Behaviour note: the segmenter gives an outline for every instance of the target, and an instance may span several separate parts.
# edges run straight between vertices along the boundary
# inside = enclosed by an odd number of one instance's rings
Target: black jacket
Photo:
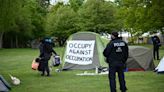
[[[42,59],[49,60],[53,52],[56,56],[57,53],[53,50],[53,48],[52,44],[48,43],[41,43],[39,47],[40,51],[40,55],[38,56]]]
[[[107,59],[107,63],[110,63],[110,65],[114,65],[122,63],[122,64],[125,63],[126,63],[128,56],[129,52],[128,54],[128,47],[126,43],[127,42],[125,42],[120,39],[115,39],[111,41],[110,41],[104,50],[103,54]]]
[[[152,36],[152,43],[153,41],[154,48],[159,48],[161,46],[160,39],[159,40],[158,36],[154,36],[153,38]]]

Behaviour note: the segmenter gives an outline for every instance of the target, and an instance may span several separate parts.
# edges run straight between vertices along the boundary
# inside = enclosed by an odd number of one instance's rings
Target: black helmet
[[[47,37],[45,39],[44,37],[44,42],[48,43],[52,43],[52,39]]]

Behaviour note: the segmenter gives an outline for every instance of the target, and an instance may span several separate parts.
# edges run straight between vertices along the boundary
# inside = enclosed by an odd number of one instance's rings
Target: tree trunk
[[[60,38],[59,42],[59,46],[62,46],[62,40]]]
[[[3,46],[3,38],[4,32],[0,32],[0,48],[4,47]]]
[[[140,41],[139,36],[137,36],[137,40],[138,40],[137,42],[139,45]]]
[[[131,43],[134,44],[134,40],[133,37],[132,32],[130,32],[131,36]]]
[[[18,45],[18,37],[16,35],[15,40],[15,44],[16,48],[20,47]]]

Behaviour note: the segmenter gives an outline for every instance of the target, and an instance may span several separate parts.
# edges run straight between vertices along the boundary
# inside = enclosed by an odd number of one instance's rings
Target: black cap
[[[118,37],[118,32],[112,32],[111,34],[116,37]]]

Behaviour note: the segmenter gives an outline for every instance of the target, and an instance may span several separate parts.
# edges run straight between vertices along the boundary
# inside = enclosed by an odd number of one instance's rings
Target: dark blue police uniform
[[[116,83],[115,79],[116,77],[116,73],[117,71],[118,75],[120,85],[120,89],[122,92],[126,92],[127,89],[126,86],[124,74],[124,70],[126,61],[128,57],[128,47],[126,43],[126,42],[123,41],[117,37],[118,38],[113,39],[110,43],[109,42],[103,53],[107,60],[106,60],[109,65],[109,73],[108,77],[110,81],[109,80],[111,92],[116,92]]]
[[[157,56],[157,60],[159,60],[159,47],[161,46],[160,39],[159,40],[158,36],[154,36],[152,37],[153,47],[153,54],[155,60],[156,58],[156,54]]]
[[[40,69],[42,72],[41,76],[42,75],[43,76],[46,70],[47,73],[47,77],[48,76],[50,75],[50,71],[48,66],[48,62],[50,59],[53,52],[56,56],[57,54],[53,49],[52,43],[51,39],[44,39],[40,45],[39,47],[40,51],[40,56],[39,56],[41,59],[40,63],[41,67],[41,69]]]

